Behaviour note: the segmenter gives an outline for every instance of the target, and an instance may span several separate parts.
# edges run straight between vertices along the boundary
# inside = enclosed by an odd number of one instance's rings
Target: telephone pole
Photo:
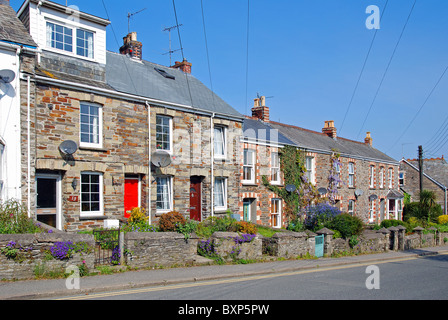
[[[419,146],[418,147],[418,156],[419,174],[419,182],[420,194],[422,193],[423,189],[423,150],[421,145]]]

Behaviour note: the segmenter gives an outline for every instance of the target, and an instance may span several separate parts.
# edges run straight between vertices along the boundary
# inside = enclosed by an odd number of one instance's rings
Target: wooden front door
[[[137,177],[126,177],[125,179],[124,202],[124,211],[125,209],[124,216],[125,218],[129,218],[131,210],[136,207],[139,207],[139,178]]]
[[[201,221],[201,178],[199,177],[191,177],[190,180],[190,219],[198,221]]]

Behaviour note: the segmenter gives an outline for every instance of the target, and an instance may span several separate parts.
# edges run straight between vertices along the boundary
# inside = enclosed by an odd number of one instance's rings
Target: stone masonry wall
[[[40,233],[38,234],[0,234],[0,249],[5,248],[11,241],[15,242],[17,247],[22,247],[19,251],[21,258],[17,260],[7,258],[4,253],[0,253],[0,279],[19,279],[34,278],[37,267],[42,273],[57,272],[65,273],[65,268],[70,265],[79,266],[85,261],[87,268],[91,270],[94,268],[94,254],[93,250],[94,242],[92,235],[80,234],[58,233]],[[75,253],[72,258],[66,260],[48,259],[46,252],[57,242],[64,242],[69,241],[75,243],[84,242],[93,249],[90,253]]]

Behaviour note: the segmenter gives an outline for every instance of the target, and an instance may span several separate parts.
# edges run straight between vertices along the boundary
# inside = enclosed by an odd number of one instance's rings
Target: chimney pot
[[[138,41],[137,40],[137,34],[136,32],[132,32],[127,35],[127,36],[123,37],[123,45],[119,50],[120,54],[128,55],[134,58],[141,60],[142,58],[142,43]]]
[[[366,133],[365,143],[371,146],[372,146],[372,142],[371,133],[369,132]]]
[[[175,64],[170,68],[179,69],[185,73],[191,74],[191,71],[192,63],[188,62],[185,58],[182,62],[176,61]]]
[[[254,100],[254,106],[251,110],[252,112],[252,116],[266,122],[270,121],[269,120],[269,107],[265,106],[265,98],[263,95],[262,97],[255,99]]]
[[[332,120],[328,120],[330,121],[325,121],[324,128],[322,128],[322,132],[331,138],[336,139],[337,135],[337,130],[334,125],[334,121]]]

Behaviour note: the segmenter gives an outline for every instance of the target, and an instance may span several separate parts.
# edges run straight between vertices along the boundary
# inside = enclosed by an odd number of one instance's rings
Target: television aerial
[[[171,164],[171,155],[167,152],[162,150],[158,150],[153,153],[151,159],[152,164],[157,167],[166,167]]]

